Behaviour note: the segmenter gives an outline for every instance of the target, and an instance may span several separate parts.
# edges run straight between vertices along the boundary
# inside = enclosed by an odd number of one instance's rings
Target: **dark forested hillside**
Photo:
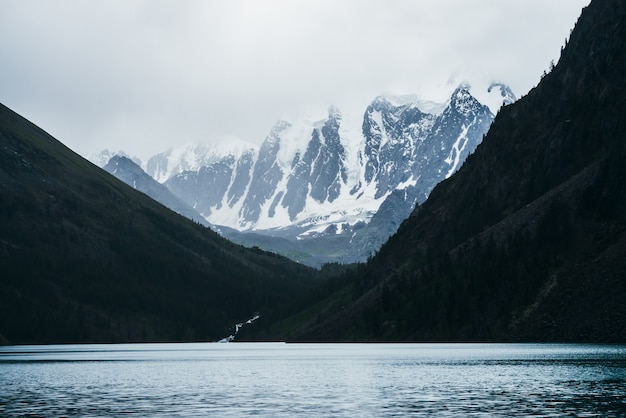
[[[320,303],[317,317],[282,323],[294,340],[543,341],[626,341],[626,2],[615,0],[594,0],[583,12],[556,65],[527,96],[500,111],[484,141],[457,174],[437,186],[426,202],[415,210],[372,261],[355,273],[349,284]]]
[[[40,129],[0,104],[0,341],[15,343],[212,340],[225,336],[233,322],[247,319],[257,312],[271,314],[273,307],[286,305],[295,295],[312,286],[313,271],[275,255],[234,245],[210,230],[174,213],[80,157]]]

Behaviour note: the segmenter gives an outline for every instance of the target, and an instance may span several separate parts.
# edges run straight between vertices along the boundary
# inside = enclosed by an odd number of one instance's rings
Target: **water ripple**
[[[124,415],[139,416],[215,416],[226,417],[259,416],[285,417],[298,416],[399,416],[432,414],[438,416],[501,416],[524,415],[555,416],[626,416],[626,346],[425,344],[401,345],[373,345],[199,344],[140,344],[114,346],[52,346],[0,348],[0,416],[85,416],[108,417]]]

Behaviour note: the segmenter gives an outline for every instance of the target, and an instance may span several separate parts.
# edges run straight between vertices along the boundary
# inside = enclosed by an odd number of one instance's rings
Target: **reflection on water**
[[[30,346],[0,347],[0,416],[115,416],[131,414],[145,416],[396,416],[431,413],[440,416],[499,416],[522,415],[560,416],[566,415],[599,416],[626,414],[626,346],[510,344],[356,344],[194,343],[190,344],[153,344]]]

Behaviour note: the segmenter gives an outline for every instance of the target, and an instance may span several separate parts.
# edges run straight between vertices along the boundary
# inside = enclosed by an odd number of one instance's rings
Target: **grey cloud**
[[[534,86],[551,59],[557,59],[559,49],[588,0],[472,1],[437,0],[343,1],[240,0],[226,1],[70,1],[4,0],[0,7],[0,101],[41,125],[78,152],[92,152],[107,147],[145,156],[181,142],[230,134],[259,143],[278,117],[332,104],[360,103],[384,92],[405,93],[433,91],[455,73],[460,77],[497,79],[510,84],[519,96]]]

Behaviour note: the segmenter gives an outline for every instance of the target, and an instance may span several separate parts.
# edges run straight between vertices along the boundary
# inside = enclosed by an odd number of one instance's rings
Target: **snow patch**
[[[460,160],[461,153],[467,144],[468,138],[467,134],[471,124],[469,125],[463,125],[462,130],[458,137],[453,145],[449,155],[444,161],[451,166],[448,172],[445,176],[446,179],[450,177],[458,168],[461,161]]]
[[[235,324],[234,331],[234,333],[216,342],[221,343],[228,343],[234,341],[238,333],[243,327],[252,323],[260,318],[260,315],[256,314],[253,317],[248,320],[244,322]]]

